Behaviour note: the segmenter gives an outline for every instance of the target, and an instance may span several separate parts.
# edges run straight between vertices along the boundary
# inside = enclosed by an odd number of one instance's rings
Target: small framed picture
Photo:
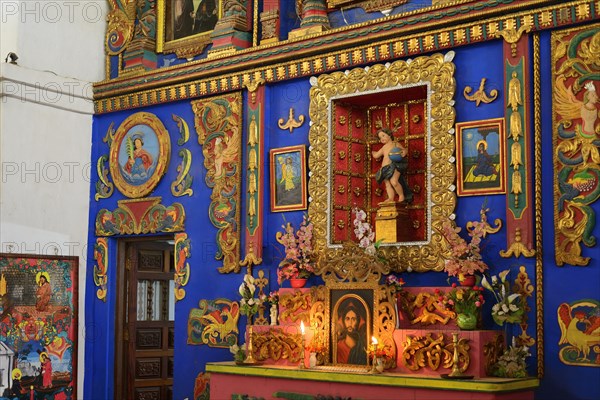
[[[457,195],[462,196],[492,194],[502,194],[506,192],[505,142],[504,119],[497,118],[480,121],[473,121],[456,124],[457,152]]]
[[[306,151],[304,145],[297,145],[288,147],[273,149],[270,150],[270,172],[271,212],[277,212],[299,210],[303,210],[307,208],[307,192]]]

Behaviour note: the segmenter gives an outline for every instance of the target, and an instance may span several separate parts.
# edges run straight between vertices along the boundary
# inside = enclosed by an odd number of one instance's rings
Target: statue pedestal
[[[396,202],[397,203],[380,204],[378,209],[375,223],[376,233],[376,241],[381,239],[383,243],[405,242],[410,241],[411,226],[408,211],[403,204]]]

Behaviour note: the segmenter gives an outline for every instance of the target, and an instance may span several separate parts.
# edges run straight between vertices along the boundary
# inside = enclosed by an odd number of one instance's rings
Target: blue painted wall
[[[177,201],[184,205],[186,213],[185,230],[191,241],[191,274],[186,297],[176,304],[174,399],[193,398],[194,378],[204,370],[205,362],[231,360],[229,350],[187,345],[187,320],[190,309],[197,307],[199,299],[214,299],[220,297],[238,299],[237,289],[242,279],[242,274],[221,274],[216,270],[222,263],[214,259],[216,230],[207,217],[211,191],[204,182],[206,173],[202,151],[195,133],[192,109],[189,102],[177,102],[171,104],[103,115],[94,117],[93,150],[92,161],[94,165],[100,156],[110,152],[103,139],[111,122],[117,127],[130,115],[139,111],[154,112],[161,120],[171,135],[171,161],[166,174],[150,196],[162,196],[162,204],[169,205]],[[600,398],[600,368],[564,365],[558,358],[560,330],[555,313],[559,305],[587,298],[599,300],[600,294],[600,261],[598,247],[583,249],[585,255],[593,257],[587,267],[557,267],[554,258],[554,187],[551,103],[552,95],[550,47],[550,33],[541,33],[542,54],[542,95],[540,100],[542,107],[542,206],[543,248],[537,249],[543,253],[544,292],[543,339],[544,350],[543,377],[536,399],[587,399]],[[93,267],[94,222],[97,212],[104,207],[113,211],[124,197],[117,191],[108,199],[94,201],[94,184],[98,179],[97,172],[93,170],[89,229],[88,278],[86,290],[86,350],[84,395],[86,399],[111,399],[114,388],[114,327],[116,280],[116,238],[109,241],[109,289],[106,304],[95,297],[96,288],[91,278]],[[272,291],[276,288],[276,269],[281,257],[281,246],[275,242],[275,233],[282,228],[284,214],[270,212],[268,184],[269,180],[268,149],[308,143],[308,114],[310,85],[308,79],[299,79],[266,86],[265,157],[263,161],[265,202],[263,212],[265,219],[263,262],[259,269],[267,269]],[[503,117],[505,111],[502,42],[498,40],[456,48],[454,61],[456,68],[456,122],[461,122]],[[193,196],[173,197],[169,187],[177,176],[179,132],[171,114],[183,117],[190,127],[190,140],[183,146],[192,152]],[[483,255],[493,274],[511,267],[514,277],[520,266],[524,266],[531,280],[535,282],[535,260],[531,258],[501,258],[497,252],[506,249],[506,226],[499,233],[489,236]],[[483,202],[487,200],[489,222],[497,218],[506,221],[506,195],[458,197],[456,212],[458,226],[464,226],[467,221],[477,220]],[[490,104],[477,107],[462,96],[464,86],[471,86],[475,91],[483,77],[487,78],[486,91],[498,89],[499,99]],[[446,285],[446,273],[402,274],[409,286]],[[304,115],[307,121],[292,133],[277,127],[278,118],[286,119],[291,107],[297,116]],[[536,337],[536,310],[535,297],[529,299],[530,306],[528,335]],[[285,219],[298,227],[303,211],[285,213]],[[536,345],[529,360],[529,373],[534,376],[538,362]],[[331,16],[341,27],[344,16],[337,12]],[[346,19],[362,17],[361,10],[344,15]],[[485,323],[488,328],[494,328],[492,319],[486,316]],[[592,205],[597,216],[600,211],[600,203]],[[320,284],[320,278],[312,277],[310,284]],[[243,316],[240,321],[241,339],[245,322]],[[593,233],[598,237],[600,229],[596,226]],[[293,26],[294,22],[288,19],[285,26]],[[534,168],[532,155],[530,168]]]

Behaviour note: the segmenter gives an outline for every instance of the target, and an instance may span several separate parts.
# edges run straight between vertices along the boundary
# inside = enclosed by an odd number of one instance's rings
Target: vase
[[[290,284],[292,288],[303,288],[305,285],[307,281],[307,279],[305,278],[291,278],[290,280]]]
[[[474,275],[465,275],[461,278],[463,279],[459,278],[459,282],[461,286],[471,287],[475,286],[476,280],[476,276]]]
[[[476,314],[468,313],[458,313],[456,321],[458,326],[461,330],[472,330],[476,329],[477,323],[477,316]]]
[[[270,308],[270,325],[273,326],[277,325],[278,312],[278,308],[276,304],[272,304]]]
[[[377,372],[378,373],[382,373],[384,370],[384,359],[381,357],[377,357],[376,360],[375,368]]]
[[[315,352],[311,352],[310,354],[309,361],[309,368],[313,368],[317,366],[317,357]]]

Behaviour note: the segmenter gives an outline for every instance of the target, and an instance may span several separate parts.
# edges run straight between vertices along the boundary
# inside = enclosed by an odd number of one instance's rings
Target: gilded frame
[[[298,145],[279,148],[271,149],[269,154],[270,174],[270,206],[271,212],[278,212],[298,210],[305,210],[307,207],[307,184],[306,161],[306,146],[302,145]],[[293,171],[291,177],[285,178],[286,171]]]
[[[168,132],[158,117],[153,114],[145,112],[138,112],[128,117],[119,127],[116,132],[110,148],[109,167],[115,185],[120,192],[130,198],[140,198],[149,194],[157,185],[165,173],[169,163],[170,153],[170,138]]]
[[[389,64],[377,64],[344,72],[336,72],[311,78],[310,102],[309,113],[312,123],[309,133],[309,141],[312,149],[308,159],[311,178],[307,187],[312,200],[307,211],[315,227],[315,245],[318,250],[337,254],[342,250],[342,246],[331,244],[332,219],[330,169],[329,156],[332,144],[331,131],[331,102],[337,98],[355,96],[371,93],[377,93],[419,85],[427,85],[428,113],[426,147],[430,150],[427,164],[428,188],[427,211],[430,215],[426,241],[406,245],[384,244],[381,249],[396,271],[403,271],[410,268],[414,271],[423,272],[431,270],[442,271],[444,267],[444,241],[439,231],[443,222],[451,216],[456,206],[456,195],[452,189],[456,176],[456,170],[452,159],[455,148],[454,123],[455,119],[454,98],[456,87],[454,76],[453,51],[444,54],[418,57],[407,61],[400,60]],[[330,266],[318,265],[316,273],[322,275]]]
[[[196,33],[184,34],[180,38],[175,38],[173,31],[172,11],[175,0],[157,0],[157,23],[156,46],[157,53],[174,53],[181,58],[190,58],[201,53],[212,41],[210,36],[215,27],[202,30]],[[214,0],[216,7],[215,9],[217,18],[215,24],[221,19],[223,10],[223,0]],[[192,2],[194,14],[200,3],[199,0],[184,0]]]
[[[457,155],[457,195],[462,196],[492,194],[502,194],[506,192],[506,167],[504,118],[495,118],[493,119],[456,123]],[[493,165],[488,164],[493,159]]]

